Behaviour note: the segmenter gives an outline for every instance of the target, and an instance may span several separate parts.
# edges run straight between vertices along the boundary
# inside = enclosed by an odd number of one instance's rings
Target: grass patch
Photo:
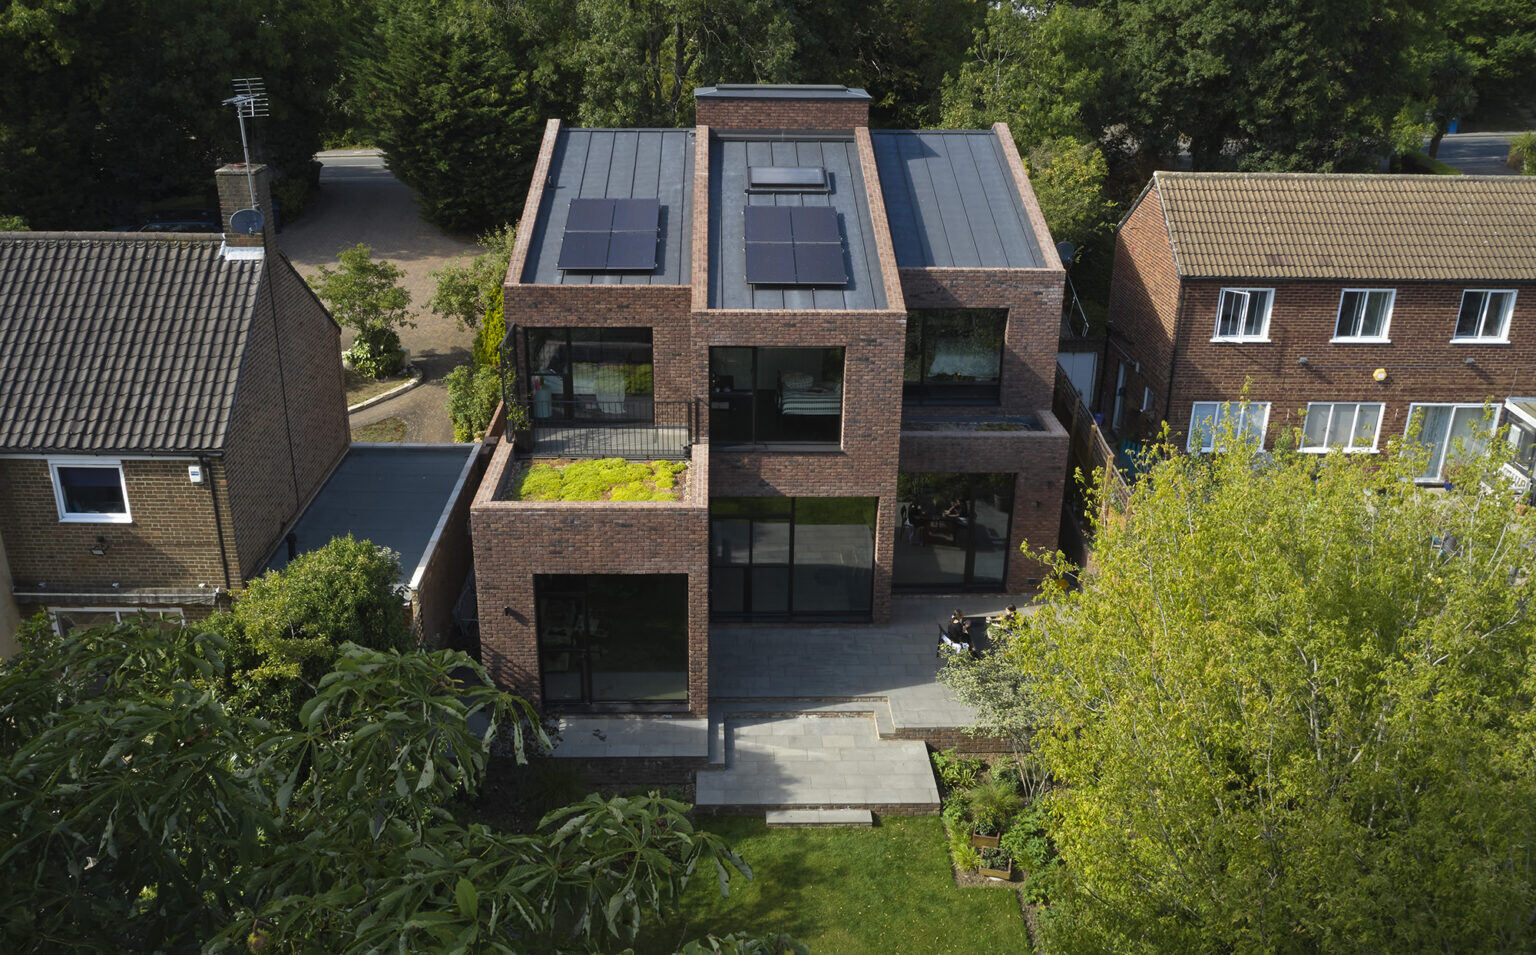
[[[344,382],[346,397],[346,402],[349,407],[383,393],[409,380],[411,376],[403,373],[383,379],[377,379],[353,369],[344,367]]]
[[[1402,172],[1407,173],[1446,175],[1463,175],[1463,171],[1431,157],[1424,153],[1405,154],[1401,157]]]
[[[1030,950],[1024,921],[1015,892],[954,885],[941,820],[935,816],[887,817],[873,829],[768,829],[761,819],[727,818],[703,820],[702,827],[724,836],[753,869],[753,881],[734,884],[730,898],[721,899],[713,872],[700,872],[684,895],[678,916],[662,924],[647,926],[636,946],[639,955],[674,952],[681,940],[740,931],[756,934],[786,932],[809,945],[812,952],[904,954],[917,953],[1020,952]]]
[[[351,430],[351,440],[355,442],[374,443],[403,441],[407,432],[407,424],[404,419],[397,417],[389,417]]]
[[[632,462],[622,458],[604,458],[592,460],[535,463],[519,476],[510,499],[536,501],[676,501],[682,498],[682,476],[687,467],[687,463],[670,461]]]

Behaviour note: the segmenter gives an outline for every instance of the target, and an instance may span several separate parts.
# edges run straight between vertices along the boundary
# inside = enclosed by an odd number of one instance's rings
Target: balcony
[[[536,458],[626,458],[632,460],[688,460],[698,437],[699,414],[697,401],[655,401],[648,397],[623,397],[610,401],[541,397],[536,397],[530,409],[531,453]]]

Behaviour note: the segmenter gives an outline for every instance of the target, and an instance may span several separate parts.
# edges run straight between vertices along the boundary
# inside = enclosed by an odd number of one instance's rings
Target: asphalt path
[[[322,163],[320,196],[302,218],[282,231],[278,244],[306,279],[315,275],[321,265],[336,267],[338,253],[361,242],[373,247],[375,257],[387,260],[403,269],[402,283],[410,293],[417,327],[401,329],[402,342],[423,372],[423,384],[408,392],[351,416],[353,428],[396,416],[406,421],[406,442],[443,443],[452,441],[452,427],[446,411],[446,390],[441,380],[451,369],[468,361],[473,332],[459,327],[455,319],[437,315],[425,307],[435,284],[428,273],[454,261],[464,262],[480,250],[468,238],[449,235],[420,217],[413,192],[389,172],[378,150],[339,150],[321,152],[315,157]],[[350,343],[352,333],[343,331],[343,348]]]
[[[1483,175],[1514,175],[1519,173],[1506,165],[1510,141],[1519,132],[1479,132],[1472,133],[1448,134],[1443,138],[1435,158],[1468,174]]]

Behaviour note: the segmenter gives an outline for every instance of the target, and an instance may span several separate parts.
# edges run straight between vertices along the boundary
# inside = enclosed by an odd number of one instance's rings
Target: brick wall
[[[478,491],[470,514],[480,626],[482,661],[498,684],[538,704],[541,698],[533,576],[541,574],[686,574],[688,578],[688,708],[695,717],[707,714],[708,686],[708,444],[696,444],[688,476],[688,499],[680,502],[520,502],[496,500],[497,492],[516,463],[509,442],[499,445]]]
[[[832,99],[818,98],[799,99],[781,98],[708,96],[696,99],[696,124],[717,129],[793,129],[798,130],[821,129],[849,130],[869,126],[869,100],[846,98]]]
[[[1140,365],[1139,370],[1128,369],[1124,387],[1125,399],[1121,435],[1132,437],[1155,432],[1155,423],[1164,417],[1169,368],[1173,358],[1174,331],[1178,317],[1181,289],[1158,191],[1151,184],[1117,232],[1109,304],[1111,346],[1106,364],[1099,371],[1099,397],[1096,405],[1104,411],[1106,423],[1111,421],[1120,366],[1128,360]],[[1154,403],[1145,416],[1140,413],[1145,387],[1152,390]]]
[[[234,539],[240,578],[255,573],[345,453],[349,438],[340,355],[340,330],[284,256],[271,251],[251,323],[224,455],[229,477],[227,495],[233,518]]]
[[[477,454],[469,463],[463,482],[458,486],[426,567],[412,594],[411,621],[418,640],[426,640],[436,645],[450,634],[453,624],[453,608],[462,590],[473,560],[469,529],[469,511],[486,461]]]
[[[47,460],[13,458],[0,460],[0,535],[4,538],[15,589],[34,592],[45,581],[50,592],[101,591],[149,589],[196,591],[200,584],[208,593],[227,584],[214,518],[214,497],[221,475],[216,462],[203,486],[191,484],[186,470],[196,459],[140,459],[121,462],[132,523],[80,523],[59,521]],[[100,536],[106,543],[106,554],[98,556],[89,552]]]
[[[1235,399],[1249,380],[1251,400],[1272,402],[1267,439],[1271,443],[1283,428],[1300,426],[1299,412],[1311,401],[1365,401],[1385,403],[1380,440],[1404,434],[1411,402],[1481,402],[1536,394],[1536,283],[1451,283],[1216,281],[1187,281],[1185,285],[1173,398],[1167,418],[1175,434],[1186,434],[1193,401]],[[1463,293],[1466,288],[1515,288],[1517,293],[1507,344],[1451,344]],[[1225,286],[1275,288],[1267,342],[1212,342],[1220,289]],[[1385,344],[1331,343],[1343,288],[1397,288]],[[1384,382],[1375,382],[1373,372],[1380,367],[1388,373]]]

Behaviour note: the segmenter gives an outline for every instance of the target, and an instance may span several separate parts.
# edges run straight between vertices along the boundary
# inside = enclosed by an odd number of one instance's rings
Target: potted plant
[[[977,871],[982,875],[988,877],[1007,881],[1012,879],[1013,871],[1013,865],[1012,860],[1003,850],[995,848],[980,849],[981,863]]]
[[[999,839],[1011,819],[1020,809],[1021,799],[1016,789],[1008,779],[990,777],[976,785],[967,794],[967,801],[974,824],[972,844],[980,849],[996,849],[999,845]]]

